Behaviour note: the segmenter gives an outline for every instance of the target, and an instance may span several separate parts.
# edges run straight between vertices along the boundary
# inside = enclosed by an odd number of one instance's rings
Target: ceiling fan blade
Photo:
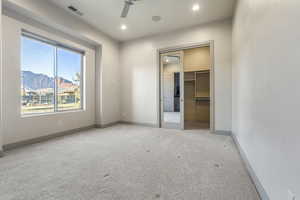
[[[123,9],[121,15],[122,18],[126,18],[127,16],[131,5],[132,5],[134,4],[130,1],[125,1],[125,4]]]

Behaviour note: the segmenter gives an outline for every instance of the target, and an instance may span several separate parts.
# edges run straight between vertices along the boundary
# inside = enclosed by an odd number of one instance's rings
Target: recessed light
[[[127,28],[128,27],[124,24],[122,24],[120,28],[122,29],[120,30],[126,30]]]
[[[198,4],[194,4],[192,8],[192,9],[194,12],[199,11],[200,7],[200,5]]]

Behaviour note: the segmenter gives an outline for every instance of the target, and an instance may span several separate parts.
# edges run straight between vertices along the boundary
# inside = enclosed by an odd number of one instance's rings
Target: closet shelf
[[[195,98],[210,98],[210,96],[195,96]]]
[[[194,72],[199,74],[202,73],[210,73],[210,70],[200,70],[202,71],[198,71]]]
[[[184,68],[184,72],[189,72],[204,71],[208,71],[212,68],[209,66],[189,66],[185,65]]]
[[[196,101],[210,101],[210,97],[208,96],[196,96],[194,97]]]
[[[185,79],[184,81],[188,82],[189,81],[195,81],[195,79]]]

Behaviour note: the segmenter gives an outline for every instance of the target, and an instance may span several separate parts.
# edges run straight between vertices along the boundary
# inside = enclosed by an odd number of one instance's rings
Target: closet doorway
[[[160,66],[160,115],[159,117],[160,127],[165,128],[171,128],[191,130],[192,129],[202,129],[214,132],[214,94],[213,47],[213,42],[211,41],[201,44],[163,49],[159,50]]]

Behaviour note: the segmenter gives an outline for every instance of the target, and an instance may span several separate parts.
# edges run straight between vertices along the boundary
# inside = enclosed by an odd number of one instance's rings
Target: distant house
[[[76,103],[80,101],[80,89],[78,85],[74,84],[71,82],[65,82],[63,79],[59,78],[57,82],[58,82],[58,103],[61,104],[65,104]]]
[[[23,106],[30,105],[45,105],[54,104],[54,88],[44,88],[33,90],[34,89],[29,89],[22,87],[21,93],[22,97],[22,104]],[[80,102],[80,87],[70,81],[66,81],[65,79],[61,78],[59,78],[57,82],[57,86],[58,98],[57,100],[59,104],[67,104],[76,103]]]

